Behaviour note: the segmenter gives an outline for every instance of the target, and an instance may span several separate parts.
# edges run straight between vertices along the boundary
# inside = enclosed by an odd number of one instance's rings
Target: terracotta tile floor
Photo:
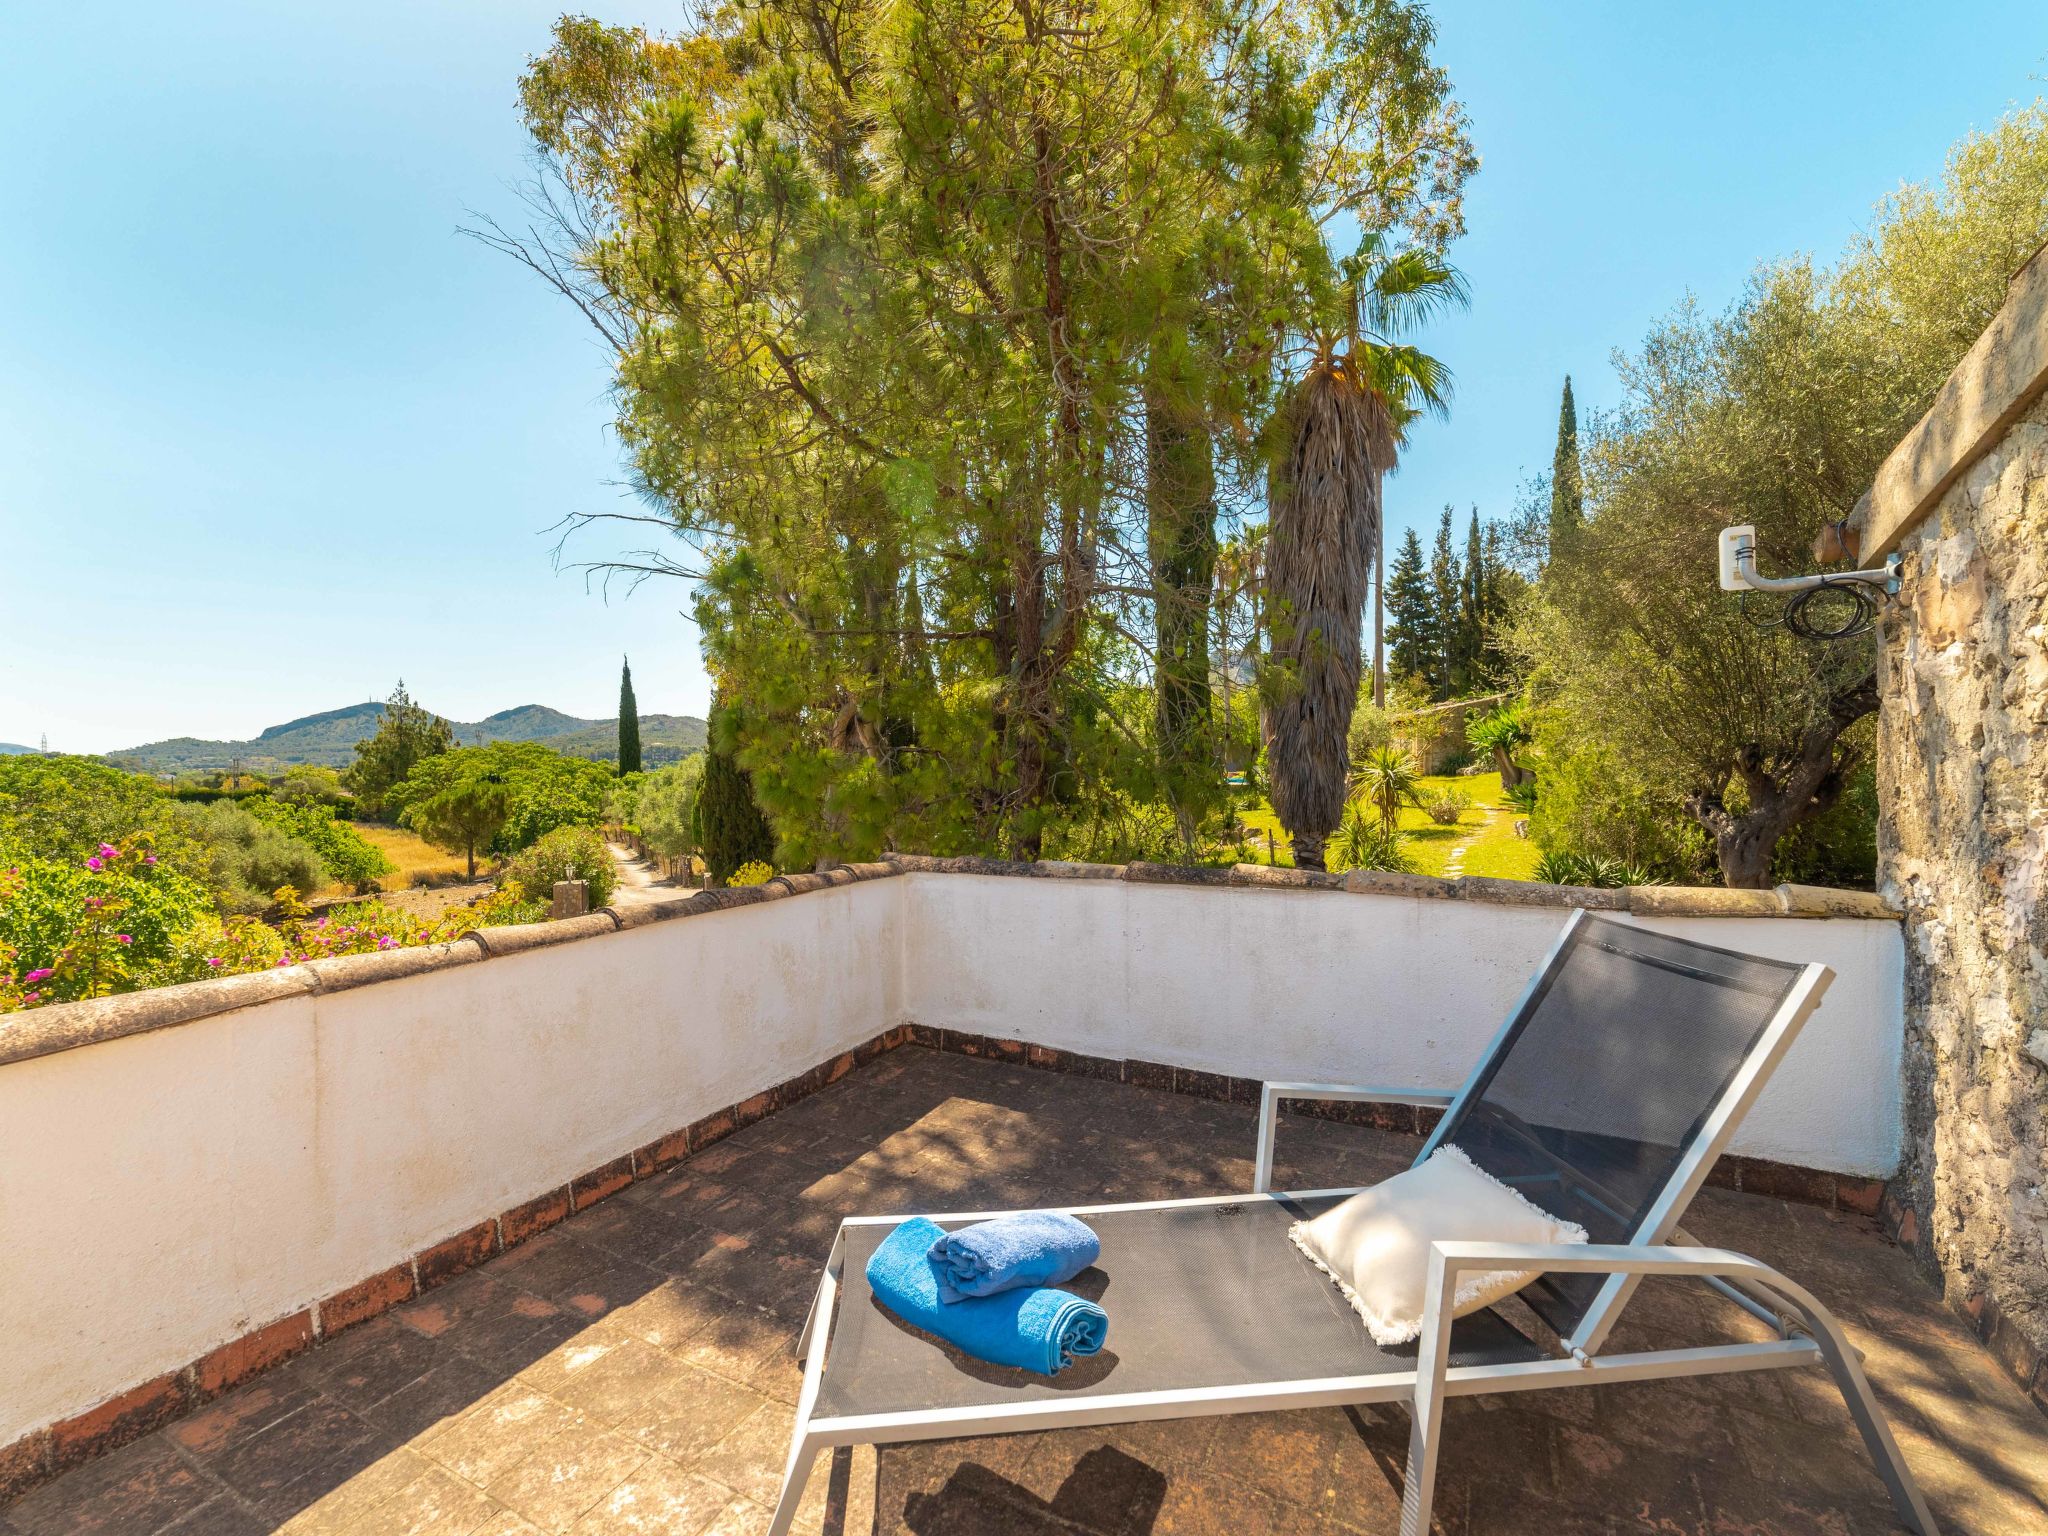
[[[7,1536],[97,1531],[208,1536],[267,1531],[501,1536],[545,1532],[736,1536],[764,1530],[784,1457],[798,1379],[792,1345],[839,1215],[1228,1192],[1249,1186],[1250,1110],[906,1048],[493,1263],[0,1510]],[[1864,1533],[1894,1530],[1885,1494],[1827,1380],[1817,1370],[1452,1402],[1438,1505],[1446,1532]],[[799,1528],[808,1532],[1059,1533],[1063,1536],[1394,1532],[1407,1426],[1402,1409],[1302,1412],[840,1452],[817,1472]],[[1808,1283],[1850,1325],[1905,1448],[1948,1531],[1981,1535],[2048,1531],[2048,1425],[1893,1250],[1861,1219],[1710,1190],[1688,1223],[1702,1240],[1753,1252]],[[1361,1129],[1296,1119],[1282,1128],[1282,1170],[1294,1188],[1369,1181],[1403,1167],[1414,1144]],[[1647,1286],[1617,1342],[1704,1342],[1713,1328],[1756,1333],[1748,1319],[1693,1287]]]

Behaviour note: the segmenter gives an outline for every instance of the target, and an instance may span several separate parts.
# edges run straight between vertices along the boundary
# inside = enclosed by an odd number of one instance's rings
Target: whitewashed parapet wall
[[[1827,961],[1840,976],[1735,1150],[1797,1167],[1884,1176],[1897,1150],[1901,951],[1898,925],[1874,898],[1828,892],[1590,891],[1473,880],[905,859],[522,929],[487,930],[453,945],[342,960],[18,1015],[0,1028],[0,1485],[20,1483],[113,1444],[282,1356],[469,1263],[677,1155],[678,1128],[771,1112],[783,1087],[808,1091],[914,1026],[1067,1052],[1231,1077],[1329,1077],[1442,1086],[1459,1080],[1574,903],[1756,953]]]
[[[1455,1088],[1471,1070],[1557,934],[1566,913],[1559,909],[1392,895],[1337,901],[1319,892],[913,874],[909,879],[903,999],[912,1021],[1089,1054],[1161,1062],[1234,1077],[1344,1081],[1403,1087]],[[1896,1166],[1900,1144],[1901,943],[1895,921],[1786,922],[1782,917],[1659,917],[1604,914],[1717,945],[1787,960],[1825,962],[1838,973],[1831,990],[1732,1143],[1734,1153],[1807,1167],[1883,1178]]]

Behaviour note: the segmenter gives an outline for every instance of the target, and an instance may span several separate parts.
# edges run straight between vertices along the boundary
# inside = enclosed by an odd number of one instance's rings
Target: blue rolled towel
[[[951,1343],[965,1353],[987,1362],[1053,1375],[1078,1358],[1101,1350],[1109,1321],[1102,1308],[1068,1292],[1046,1288],[1017,1290],[949,1305],[940,1301],[935,1270],[929,1258],[933,1243],[944,1235],[935,1222],[919,1217],[904,1221],[877,1249],[866,1266],[866,1278],[875,1297],[902,1319]]]
[[[1061,1284],[1092,1265],[1100,1254],[1100,1240],[1088,1226],[1070,1215],[1039,1211],[1002,1216],[943,1234],[932,1245],[928,1256],[938,1276],[938,1293],[942,1302],[953,1303],[971,1297],[984,1297],[1018,1287]]]

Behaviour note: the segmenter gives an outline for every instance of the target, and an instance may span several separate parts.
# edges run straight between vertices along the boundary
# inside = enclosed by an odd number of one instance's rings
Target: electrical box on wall
[[[1755,525],[1739,525],[1721,530],[1719,537],[1719,586],[1722,591],[1742,591],[1750,589],[1750,583],[1739,570],[1739,554],[1755,549]]]

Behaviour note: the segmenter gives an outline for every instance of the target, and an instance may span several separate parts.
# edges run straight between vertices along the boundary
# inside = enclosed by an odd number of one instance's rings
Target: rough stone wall
[[[1950,1303],[1970,1317],[2017,1376],[2032,1383],[2048,1368],[2048,1007],[2048,396],[2043,396],[1976,461],[1898,545],[1904,560],[1903,611],[1888,617],[1882,654],[1880,893],[1906,913],[1906,1162],[1893,1186],[1892,1221],[1899,1238],[1939,1274]]]

